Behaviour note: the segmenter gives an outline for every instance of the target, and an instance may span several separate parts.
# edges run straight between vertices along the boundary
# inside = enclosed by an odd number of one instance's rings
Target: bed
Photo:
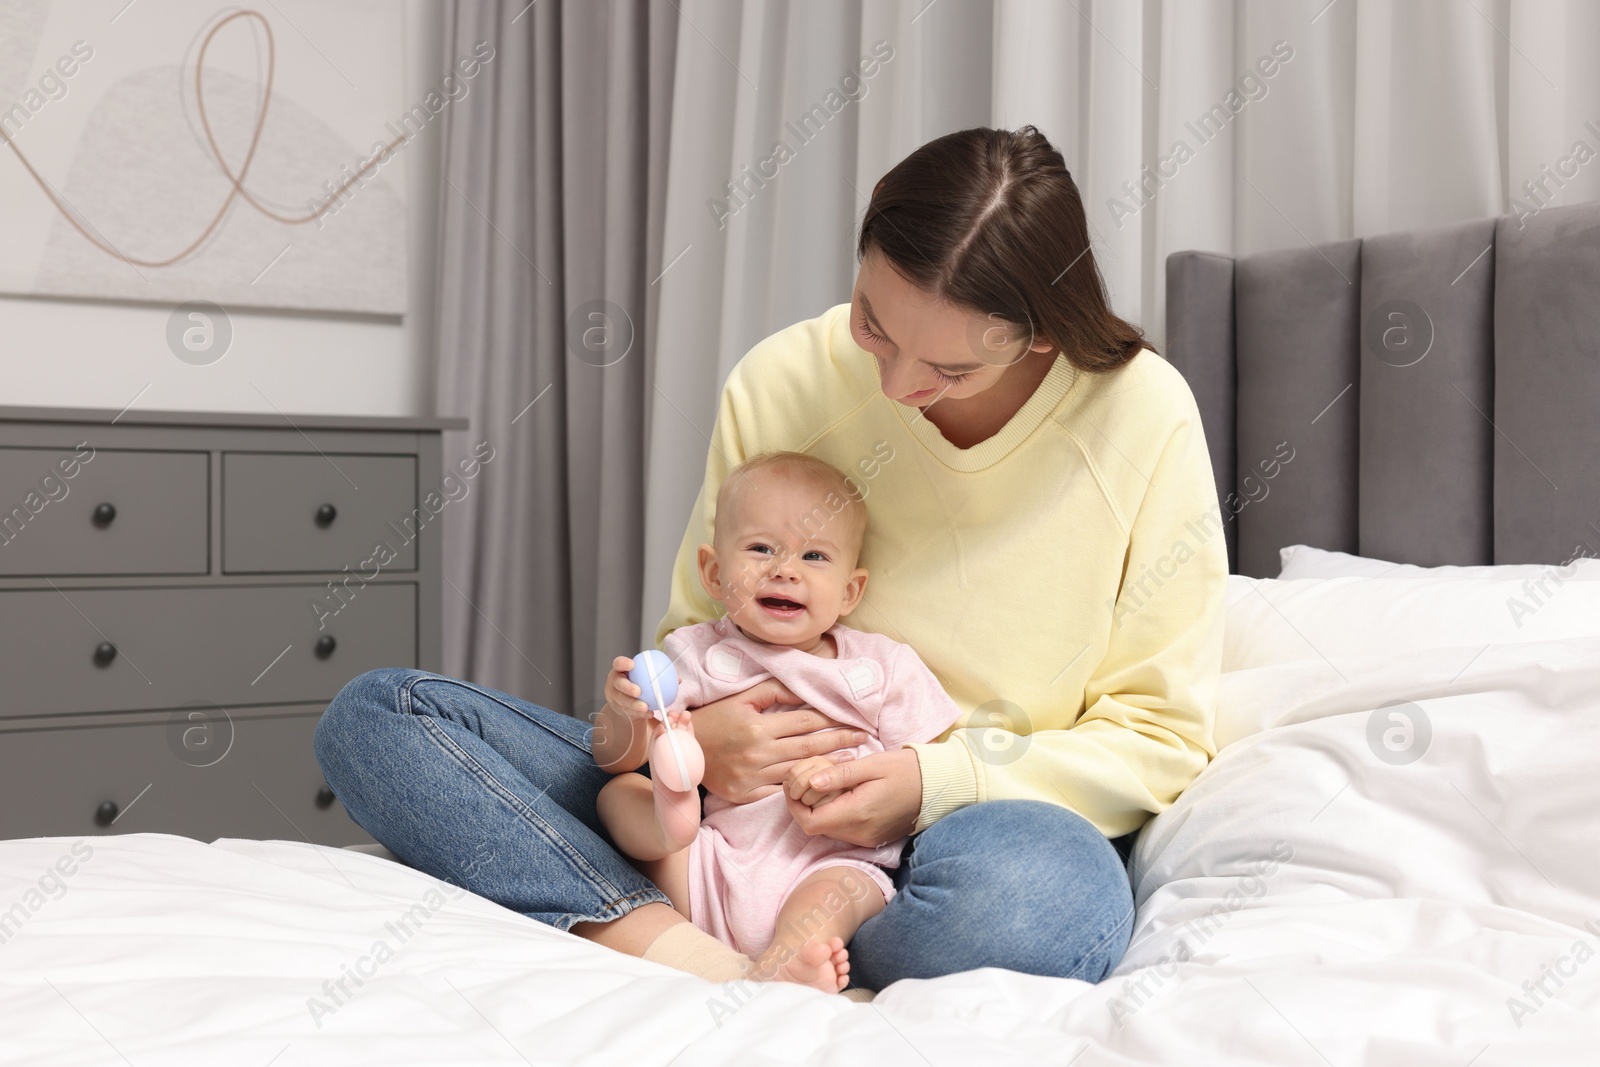
[[[1450,1067],[1592,1063],[1600,1053],[1600,574],[1600,482],[1600,363],[1592,340],[1600,326],[1600,206],[1446,228],[1238,258],[1183,252],[1169,261],[1169,356],[1195,388],[1212,444],[1233,564],[1216,758],[1174,806],[1144,828],[1129,863],[1139,912],[1127,958],[1099,986],[990,969],[893,985],[864,1005],[794,986],[721,986],[591,946],[381,856],[290,841],[198,840],[156,834],[0,841],[0,1062],[8,1064],[753,1064],[1398,1064]]]

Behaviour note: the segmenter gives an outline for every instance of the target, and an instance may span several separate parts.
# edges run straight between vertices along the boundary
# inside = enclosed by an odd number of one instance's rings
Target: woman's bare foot
[[[785,956],[774,961],[770,958],[754,969],[758,980],[787,981],[810,986],[826,993],[838,993],[848,984],[849,962],[848,952],[841,937],[836,936],[823,943],[807,942]]]

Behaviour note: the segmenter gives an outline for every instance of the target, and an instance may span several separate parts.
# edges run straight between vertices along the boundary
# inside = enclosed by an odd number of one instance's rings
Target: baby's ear
[[[844,598],[840,613],[841,617],[849,615],[859,604],[864,594],[868,576],[868,570],[858,567],[853,572],[844,589]]]
[[[697,562],[699,575],[701,583],[708,596],[720,603],[725,599],[720,576],[720,569],[713,545],[704,543],[698,547]]]

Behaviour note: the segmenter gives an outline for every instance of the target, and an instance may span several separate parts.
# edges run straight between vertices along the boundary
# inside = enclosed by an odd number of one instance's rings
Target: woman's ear
[[[720,570],[713,545],[704,543],[699,546],[697,560],[699,575],[702,585],[708,596],[718,603],[724,602],[725,597],[720,577]]]

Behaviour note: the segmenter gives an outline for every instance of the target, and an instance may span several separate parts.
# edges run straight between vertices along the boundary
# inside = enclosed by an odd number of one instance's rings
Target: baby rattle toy
[[[704,772],[704,759],[702,749],[692,735],[673,728],[666,709],[677,699],[679,683],[676,671],[669,657],[659,650],[649,649],[633,657],[634,666],[627,676],[641,691],[641,698],[664,729],[651,745],[649,759],[652,777],[672,792],[685,792],[695,789],[701,782]]]

